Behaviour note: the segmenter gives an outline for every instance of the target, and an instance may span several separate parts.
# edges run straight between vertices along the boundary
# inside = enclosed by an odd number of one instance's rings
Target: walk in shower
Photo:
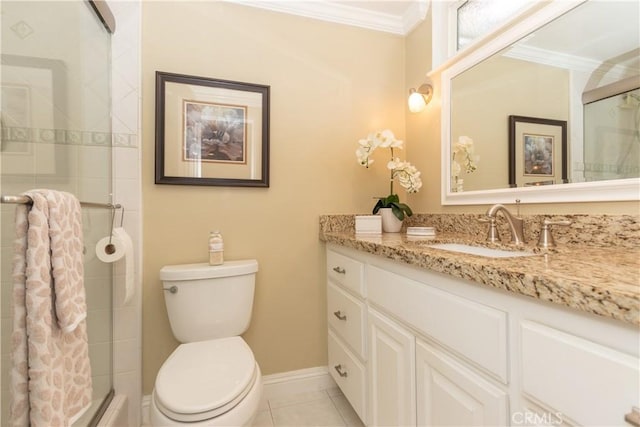
[[[94,3],[85,1],[3,1],[1,5],[1,109],[0,192],[4,195],[18,195],[29,189],[46,188],[71,192],[82,202],[111,203],[112,184],[111,103],[111,37],[104,18],[99,16]],[[84,205],[82,212],[85,253],[84,265],[88,310],[87,321],[94,401],[92,408],[74,425],[88,425],[97,418],[113,394],[112,331],[112,265],[103,263],[95,255],[95,245],[103,237],[110,234],[114,210]],[[15,204],[2,204],[0,210],[0,316],[1,320],[0,359],[1,382],[0,386],[1,426],[10,425],[9,414],[10,389],[9,385],[11,318],[11,277],[13,250]]]

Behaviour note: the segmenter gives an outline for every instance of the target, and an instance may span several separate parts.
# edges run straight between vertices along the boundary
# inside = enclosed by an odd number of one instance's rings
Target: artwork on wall
[[[182,148],[184,160],[193,161],[211,162],[246,163],[246,130],[247,126],[246,115],[247,106],[226,105],[217,103],[197,102],[185,100],[183,114],[184,119]]]
[[[517,187],[547,185],[564,183],[568,182],[567,177],[567,121],[510,115],[509,120],[509,187]]]
[[[155,183],[162,184],[269,187],[269,86],[168,73],[157,71],[156,76],[156,154]]]

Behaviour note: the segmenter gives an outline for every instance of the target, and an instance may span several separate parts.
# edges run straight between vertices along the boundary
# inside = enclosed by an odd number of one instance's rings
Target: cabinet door
[[[624,416],[640,403],[640,363],[637,357],[629,355],[574,335],[535,322],[525,321],[521,327],[521,346],[522,356],[521,365],[522,389],[525,397],[537,403],[550,413],[569,424],[610,426],[615,425],[625,425]]]
[[[444,352],[419,339],[416,344],[417,410],[417,423],[421,426],[499,426],[508,424],[508,398],[506,392],[482,377]]]
[[[416,424],[415,405],[415,339],[412,334],[393,321],[382,314],[370,308],[368,313],[370,345],[369,356],[369,380],[370,424],[378,426],[410,426]]]

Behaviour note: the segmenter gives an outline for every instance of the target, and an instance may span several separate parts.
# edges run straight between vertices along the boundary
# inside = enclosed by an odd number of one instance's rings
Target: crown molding
[[[637,69],[621,64],[600,61],[568,54],[530,46],[522,45],[516,45],[509,48],[503,55],[504,56],[559,68],[563,68],[588,74],[597,73],[603,76],[607,75],[612,78],[618,80],[638,73]]]
[[[403,35],[407,35],[409,33],[419,24],[426,19],[427,14],[430,6],[431,0],[413,0],[403,16]]]
[[[311,1],[277,0],[273,1],[251,0],[227,0],[228,2],[284,13],[352,26],[405,36],[426,18],[430,0],[411,0],[408,8],[402,16],[365,9],[332,2],[315,0]]]

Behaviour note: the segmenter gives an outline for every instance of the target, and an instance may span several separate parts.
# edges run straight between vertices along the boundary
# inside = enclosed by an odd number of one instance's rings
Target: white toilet
[[[222,265],[195,264],[166,266],[160,270],[160,278],[163,284],[166,305],[173,334],[181,343],[163,364],[157,375],[150,408],[150,419],[152,426],[246,426],[251,424],[256,414],[262,396],[262,381],[259,367],[250,348],[240,336],[249,326],[253,302],[255,280],[258,264],[256,260],[227,261]]]

